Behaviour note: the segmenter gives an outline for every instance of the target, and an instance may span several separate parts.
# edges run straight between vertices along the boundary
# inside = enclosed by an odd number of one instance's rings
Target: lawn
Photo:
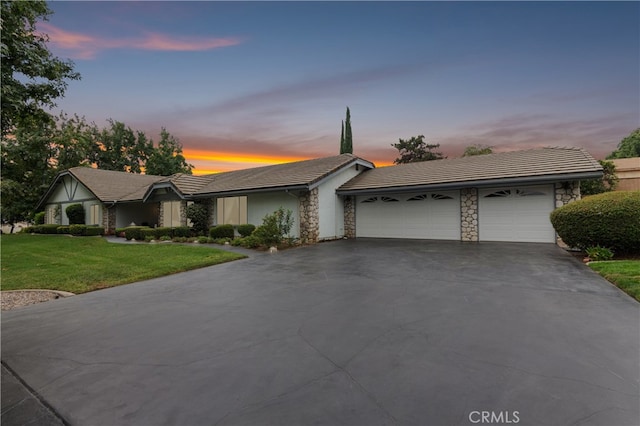
[[[589,266],[609,281],[613,283],[628,294],[640,302],[640,260],[622,260],[618,261],[589,262]]]
[[[206,246],[188,246],[170,243],[162,244],[124,244],[110,243],[100,237],[72,237],[64,235],[36,235],[19,234],[15,235],[2,235],[1,240],[1,290],[10,290],[36,288],[68,291],[76,294],[171,274],[230,261],[246,257],[242,255]]]

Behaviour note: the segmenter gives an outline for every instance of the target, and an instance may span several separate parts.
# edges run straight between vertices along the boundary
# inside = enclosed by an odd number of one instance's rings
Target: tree
[[[36,21],[46,20],[52,12],[45,1],[15,1],[1,0],[1,58],[0,62],[1,72],[1,127],[2,136],[13,133],[18,125],[25,120],[36,118],[41,121],[48,120],[51,116],[43,109],[55,107],[55,99],[63,96],[67,87],[67,80],[79,80],[81,75],[73,70],[73,63],[56,58],[47,50],[48,35],[36,31]]]
[[[350,114],[350,110],[347,106],[346,115],[346,121],[344,122],[343,129],[344,135],[341,139],[341,148],[340,153],[342,154],[347,153],[352,154],[353,152],[352,131],[351,126]]]
[[[471,156],[482,155],[492,154],[493,150],[491,146],[487,146],[479,144],[475,144],[466,147],[462,156],[465,157]]]
[[[399,139],[399,142],[391,145],[399,151],[400,156],[394,160],[394,164],[401,164],[425,161],[436,160],[445,158],[441,152],[433,151],[441,146],[438,144],[427,144],[424,140],[424,135],[420,135],[418,136],[414,136],[407,140]]]
[[[141,173],[146,162],[153,150],[153,143],[148,140],[144,132],[134,131],[123,123],[109,119],[109,127],[103,129],[94,135],[96,142],[93,147],[91,162],[96,165],[98,169],[121,171],[133,173]]]
[[[145,174],[167,176],[178,173],[192,174],[193,165],[187,163],[185,158],[182,154],[182,146],[177,138],[168,133],[165,128],[161,129],[161,138],[157,147],[152,150],[146,161],[145,170]]]
[[[610,161],[600,160],[599,162],[603,168],[603,177],[599,179],[582,180],[580,184],[580,191],[582,196],[597,194],[612,191],[615,189],[619,180],[616,173],[614,163]]]
[[[342,120],[341,125],[341,129],[340,148],[340,154],[342,154],[344,149],[345,138],[344,133],[344,120]]]
[[[626,158],[636,157],[640,157],[640,128],[638,128],[629,134],[631,135],[626,137],[618,144],[617,149],[610,154],[605,158],[609,159]]]

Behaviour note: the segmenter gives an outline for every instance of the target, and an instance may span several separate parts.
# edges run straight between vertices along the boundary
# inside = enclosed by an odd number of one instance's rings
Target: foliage
[[[171,241],[171,236],[167,235],[163,235],[158,239],[161,241]]]
[[[254,231],[256,228],[256,226],[252,224],[243,224],[237,226],[237,230],[241,237],[245,237],[251,235]]]
[[[151,151],[145,164],[145,173],[151,175],[168,176],[179,173],[192,174],[193,165],[187,163],[185,158],[182,153],[182,146],[178,139],[173,136],[163,127],[161,130],[160,139],[157,147]]]
[[[343,126],[341,138],[341,143],[340,154],[348,153],[351,154],[353,153],[353,149],[352,132],[351,125],[350,110],[347,106],[346,113],[346,119],[343,123]]]
[[[566,205],[555,210],[551,214],[551,221],[556,231],[567,245],[581,249],[594,246],[608,247],[618,253],[627,253],[640,252],[640,198],[640,191],[622,191],[620,192],[611,192],[590,196]]]
[[[71,235],[78,236],[84,236],[87,228],[86,225],[80,224],[71,224],[69,227],[69,232]]]
[[[133,130],[128,126],[121,122],[108,119],[109,126],[100,131],[94,130],[95,134],[94,137],[96,142],[93,146],[91,162],[96,165],[98,169],[121,171],[135,173],[141,173],[143,167],[153,148],[152,142],[148,140],[146,135],[142,132]]]
[[[197,237],[197,242],[201,244],[205,244],[210,242],[210,238],[205,236],[201,236]]]
[[[238,246],[250,249],[254,249],[260,247],[262,244],[260,238],[254,235],[250,235],[248,236],[234,239],[231,243],[232,246]]]
[[[144,240],[144,238],[146,230],[151,229],[152,231],[154,230],[150,228],[145,226],[131,226],[124,228],[124,232],[126,240]],[[145,230],[144,232],[142,231]]]
[[[223,225],[218,225],[214,227],[210,228],[209,233],[211,237],[215,239],[220,238],[228,238],[233,239],[235,235],[233,225],[227,224],[221,224]]]
[[[607,261],[612,259],[614,255],[613,251],[605,247],[597,246],[592,247],[588,247],[585,251],[590,259],[596,261]]]
[[[34,288],[59,290],[81,293],[152,278],[217,264],[246,257],[239,254],[217,249],[168,244],[145,245],[141,244],[112,244],[101,238],[69,238],[65,236],[45,236],[22,234],[2,236],[2,249],[0,253],[2,266],[2,290]],[[35,274],[34,265],[38,265]]]
[[[98,226],[87,226],[84,235],[87,236],[96,236],[100,235],[100,236],[105,234],[105,230],[104,227]]]
[[[191,228],[190,228],[186,226],[182,226],[180,227],[174,227],[172,230],[172,235],[175,237],[184,237],[186,238],[191,236]]]
[[[206,205],[202,203],[194,203],[187,206],[186,212],[186,216],[192,223],[192,228],[195,233],[203,235],[207,233],[208,229],[209,214],[208,209]]]
[[[583,196],[592,195],[612,191],[615,189],[619,180],[617,176],[615,166],[613,162],[604,160],[599,161],[603,168],[603,177],[599,179],[593,179],[585,180],[580,182],[580,191]]]
[[[139,231],[141,238],[145,240],[145,241],[149,240],[155,240],[156,238],[156,229],[154,228],[141,228]],[[135,239],[138,240],[138,238]]]
[[[494,149],[490,146],[483,145],[479,144],[475,144],[466,147],[462,156],[464,157],[482,155],[492,154]]]
[[[41,224],[43,225],[38,225],[26,228],[22,231],[26,233],[47,234],[57,234],[58,232],[59,225],[55,224]]]
[[[62,226],[58,226],[57,231],[58,234],[70,234],[70,226],[66,226],[64,225]]]
[[[589,263],[589,267],[594,270],[638,301],[640,302],[640,260],[621,260],[617,261],[595,262]]]
[[[154,235],[156,239],[162,239],[162,237],[167,237],[171,238],[173,231],[171,227],[156,227],[158,228],[154,228]]]
[[[45,222],[45,212],[39,212],[34,215],[34,224],[38,225],[40,224],[44,224]]]
[[[640,128],[633,131],[618,144],[617,149],[607,156],[607,159],[628,158],[636,157],[640,157]]]
[[[35,28],[38,21],[46,21],[52,13],[45,1],[13,1],[1,0],[1,57],[0,61],[1,71],[1,133],[3,137],[12,132],[26,120],[33,120],[44,122],[50,120],[50,115],[44,110],[55,106],[55,100],[63,96],[68,85],[67,80],[79,80],[81,75],[73,71],[73,63],[55,58],[47,48],[48,36]]]
[[[294,223],[293,214],[290,209],[285,210],[282,206],[272,214],[266,215],[263,219],[263,224],[257,228],[252,235],[256,237],[264,245],[272,246],[280,244],[285,237],[289,236]]]
[[[66,207],[65,212],[68,218],[71,225],[76,224],[85,224],[85,212],[84,208],[82,204],[76,203],[77,204],[72,204]]]
[[[394,164],[402,164],[442,159],[445,158],[442,153],[434,150],[440,147],[440,144],[427,144],[424,140],[424,135],[417,136],[413,136],[408,140],[399,139],[399,142],[391,145],[399,151],[400,156],[394,160]]]

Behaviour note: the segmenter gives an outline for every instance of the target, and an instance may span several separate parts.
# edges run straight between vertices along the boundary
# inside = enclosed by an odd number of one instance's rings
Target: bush
[[[34,224],[38,225],[46,223],[45,222],[45,212],[39,212],[34,215]]]
[[[235,239],[231,243],[231,245],[236,246],[240,246],[245,248],[254,249],[259,247],[262,245],[260,239],[254,235],[250,235],[245,237]]]
[[[70,226],[58,226],[57,231],[58,234],[70,234]]]
[[[72,235],[77,236],[81,236],[85,235],[85,234],[87,227],[84,225],[77,224],[73,224],[69,226],[69,233]]]
[[[35,227],[33,226],[28,226],[21,229],[20,233],[30,234],[31,233],[35,233]]]
[[[172,228],[168,227],[157,227],[159,228],[155,228],[155,235],[156,239],[162,239],[162,237],[166,237],[170,240],[173,234],[173,232]]]
[[[197,237],[197,242],[201,244],[205,244],[209,243],[209,237],[203,236],[199,236],[201,237]]]
[[[125,239],[129,240],[133,240],[131,239],[140,240],[144,240],[144,236],[142,232],[142,230],[152,229],[147,227],[141,226],[131,226],[124,228]]]
[[[605,247],[596,246],[594,247],[590,247],[585,250],[588,256],[591,260],[598,261],[605,261],[613,259],[614,254],[611,250]]]
[[[245,237],[249,236],[253,233],[256,228],[256,226],[252,224],[246,224],[242,225],[238,225],[237,230],[241,237]]]
[[[228,224],[219,225],[211,228],[209,232],[211,237],[215,239],[222,238],[228,238],[233,239],[235,235],[233,225]]]
[[[140,231],[141,239],[144,239],[146,242],[148,238],[150,240],[155,240],[156,238],[156,229],[150,228],[141,228]]]
[[[34,233],[45,234],[57,234],[57,229],[61,226],[57,224],[45,224],[43,225],[38,225],[33,227],[33,231]]]
[[[67,216],[69,220],[70,225],[75,224],[85,224],[85,214],[84,207],[79,203],[77,204],[72,204],[66,207],[65,211]]]
[[[173,237],[187,237],[187,238],[191,236],[191,230],[188,226],[185,226],[181,227],[176,227],[172,229],[172,233]]]
[[[84,236],[96,236],[100,235],[101,236],[105,234],[105,230],[104,227],[98,226],[87,226],[85,232]]]
[[[288,236],[293,225],[292,211],[281,207],[270,215],[266,215],[263,219],[263,224],[257,228],[252,235],[257,237],[263,245],[273,246],[280,244],[286,236]]]
[[[195,233],[200,234],[206,234],[208,229],[208,225],[209,215],[207,206],[203,204],[199,203],[195,203],[187,206],[186,212],[186,216],[192,223],[192,228]]]
[[[556,231],[566,244],[583,250],[587,248],[596,246],[607,247],[618,253],[640,253],[640,198],[640,191],[621,191],[619,192],[611,192],[590,196],[559,208],[551,213],[551,221]]]

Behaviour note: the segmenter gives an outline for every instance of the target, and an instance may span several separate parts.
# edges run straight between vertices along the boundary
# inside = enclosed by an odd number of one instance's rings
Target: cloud
[[[71,32],[54,26],[45,22],[40,22],[37,27],[49,36],[50,45],[63,51],[73,59],[94,59],[101,51],[113,49],[133,49],[159,51],[203,51],[236,45],[243,42],[240,38],[229,37],[223,38],[183,36],[171,36],[154,32],[146,32],[137,37],[115,38],[98,37],[86,34]]]

